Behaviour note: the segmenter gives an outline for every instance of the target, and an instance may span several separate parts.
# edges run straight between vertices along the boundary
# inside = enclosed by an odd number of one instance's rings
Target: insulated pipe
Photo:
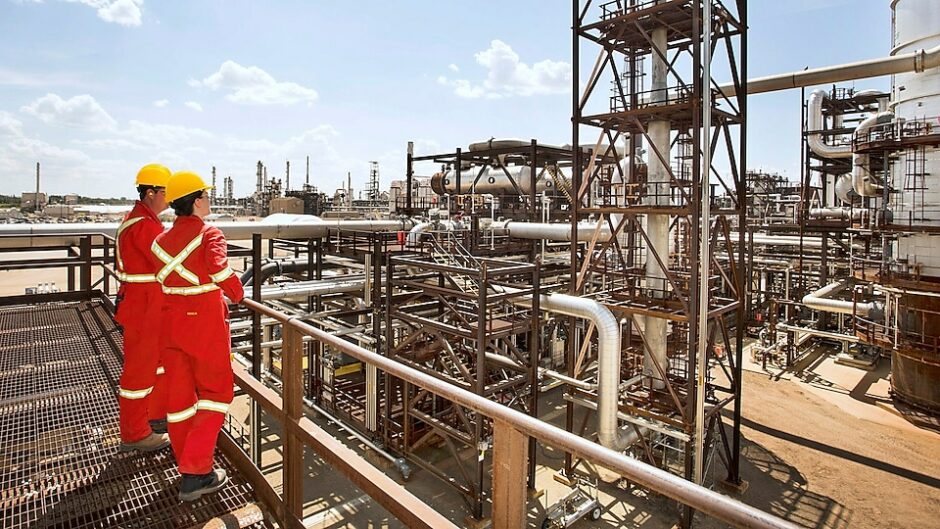
[[[308,215],[274,214],[259,222],[221,222],[212,224],[223,232],[228,240],[249,240],[254,233],[260,233],[263,238],[317,238],[325,236],[332,230],[346,230],[376,232],[410,229],[412,221],[406,219],[377,221],[367,220],[324,220]],[[72,224],[22,224],[0,225],[0,248],[24,246],[21,241],[3,240],[3,236],[14,237],[38,237],[30,240],[26,245],[36,247],[69,244],[76,244],[78,236],[93,233],[114,237],[120,223],[76,223]],[[164,223],[168,229],[172,224]]]
[[[539,305],[542,310],[588,320],[594,324],[598,337],[598,382],[597,386],[598,400],[597,428],[599,441],[604,446],[621,452],[632,443],[630,431],[618,428],[618,406],[620,387],[621,349],[621,331],[619,323],[611,311],[604,305],[592,299],[556,293],[539,296]],[[520,290],[511,287],[493,286],[498,292],[517,292]],[[527,305],[531,303],[531,296],[525,296],[521,302]]]
[[[848,283],[844,281],[837,281],[804,296],[802,300],[803,305],[814,310],[825,312],[851,315],[855,314],[862,317],[868,317],[876,312],[876,306],[874,302],[860,303],[854,303],[853,301],[830,299],[829,297],[838,293],[844,290],[848,287]]]
[[[847,204],[857,204],[860,200],[860,196],[854,189],[851,172],[840,176],[835,180],[834,187],[834,193],[841,201]]]
[[[460,172],[461,186],[460,193],[465,194],[473,193],[480,194],[507,195],[531,194],[531,167],[527,165],[511,165],[504,168],[496,166],[487,167],[483,169],[479,167],[464,169]],[[437,195],[452,194],[457,194],[455,173],[451,170],[435,174],[431,177],[430,184],[432,189]],[[543,168],[537,169],[536,184],[536,192],[541,193],[551,189],[554,185],[551,175]]]
[[[611,311],[603,305],[591,299],[556,293],[539,296],[540,309],[552,312],[589,320],[594,324],[598,337],[598,425],[597,430],[600,443],[604,446],[621,452],[636,440],[631,437],[632,430],[618,428],[618,409],[621,361],[621,337],[619,323]]]
[[[833,218],[843,220],[860,220],[864,210],[840,207],[825,207],[821,208],[811,208],[809,211],[809,217],[818,219]]]
[[[420,235],[431,227],[434,224],[430,222],[421,222],[412,227],[407,236],[407,245],[412,246],[417,245],[420,241]]]
[[[307,258],[301,258],[289,260],[269,260],[265,261],[257,275],[261,284],[274,275],[292,272],[299,272],[307,270],[309,264]],[[240,279],[244,286],[251,285],[255,279],[255,270],[250,267],[241,275]]]
[[[861,341],[857,336],[823,331],[816,329],[805,327],[794,326],[782,323],[778,323],[777,328],[784,331],[798,333],[802,333],[808,336],[815,336],[832,339],[849,343],[857,343]]]
[[[870,197],[875,197],[882,196],[883,192],[883,186],[874,184],[875,179],[871,172],[870,163],[870,158],[868,154],[856,153],[853,158],[853,168],[852,179],[854,191],[861,196]],[[854,131],[854,137],[856,140],[863,134],[876,125],[889,123],[893,121],[895,116],[893,112],[886,111],[868,117],[861,122]]]
[[[507,235],[516,238],[557,241],[571,241],[571,226],[567,223],[534,223],[514,221],[500,221],[492,224],[492,228],[497,235]],[[578,242],[588,242],[592,239],[597,228],[597,223],[579,223],[577,231]],[[608,225],[604,222],[598,236],[598,242],[605,242],[610,239],[610,230]]]
[[[267,286],[262,288],[262,299],[268,300],[294,298],[343,293],[362,292],[365,282],[364,278],[356,279],[346,277],[341,279],[304,281],[275,286]]]
[[[828,158],[848,158],[852,157],[852,144],[838,145],[830,145],[826,143],[821,133],[824,126],[822,107],[823,103],[827,97],[826,91],[820,90],[815,90],[810,95],[808,103],[807,116],[807,127],[810,132],[807,138],[808,145],[813,152],[820,156]]]
[[[905,54],[788,73],[769,76],[748,80],[747,85],[748,95],[816,85],[835,83],[843,81],[884,76],[900,73],[915,72],[919,73],[940,66],[940,45],[927,50],[923,49]],[[718,88],[727,98],[736,95],[734,83],[728,83]]]

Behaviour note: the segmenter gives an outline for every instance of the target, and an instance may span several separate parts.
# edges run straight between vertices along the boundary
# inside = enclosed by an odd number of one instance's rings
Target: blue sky
[[[288,158],[292,166],[292,188],[302,181],[305,155],[311,156],[311,182],[329,193],[341,186],[347,171],[352,172],[354,188],[362,189],[370,160],[379,160],[383,187],[404,174],[406,141],[414,140],[418,154],[440,152],[490,137],[536,138],[550,144],[570,143],[570,3],[565,1],[463,2],[440,1],[348,2],[213,0],[0,0],[0,193],[10,194],[32,189],[36,161],[43,162],[44,191],[102,196],[131,196],[136,168],[154,161],[208,175],[213,164],[222,175],[233,175],[236,195],[247,195],[254,187],[255,160],[264,160],[271,175],[282,175]],[[750,77],[883,56],[890,50],[890,13],[888,0],[751,0],[750,5]],[[748,167],[784,172],[793,179],[799,174],[800,93],[796,90],[750,97]],[[584,43],[581,78],[586,78],[597,49]],[[857,81],[858,88],[889,88],[889,78]]]

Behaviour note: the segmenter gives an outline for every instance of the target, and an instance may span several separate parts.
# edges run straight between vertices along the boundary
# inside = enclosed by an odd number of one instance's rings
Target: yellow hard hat
[[[180,198],[195,192],[211,189],[213,186],[207,185],[199,175],[193,172],[185,171],[180,171],[172,175],[166,185],[166,199],[169,204]]]
[[[136,178],[136,185],[140,186],[144,185],[156,187],[166,187],[171,174],[170,170],[165,166],[158,164],[148,164],[140,169]]]

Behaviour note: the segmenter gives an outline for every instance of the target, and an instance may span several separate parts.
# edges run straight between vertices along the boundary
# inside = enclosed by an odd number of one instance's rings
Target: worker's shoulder
[[[223,232],[217,227],[213,225],[209,224],[204,224],[201,230],[201,233],[203,237],[203,240],[212,240],[219,239],[224,240],[225,238]]]

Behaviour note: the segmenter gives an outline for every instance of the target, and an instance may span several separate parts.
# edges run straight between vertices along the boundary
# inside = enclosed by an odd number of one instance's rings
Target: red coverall
[[[116,269],[122,283],[118,295],[124,299],[119,303],[116,319],[124,328],[124,362],[119,391],[119,410],[121,438],[126,444],[139,441],[152,434],[148,420],[164,419],[166,415],[166,401],[164,368],[160,360],[160,328],[161,308],[164,297],[155,276],[158,269],[153,262],[151,247],[154,240],[165,229],[156,214],[142,202],[137,201],[134,207],[125,217],[117,232]]]
[[[181,474],[205,474],[212,471],[216,440],[233,397],[233,373],[231,365],[228,308],[222,293],[235,302],[240,302],[244,294],[241,282],[228,265],[226,241],[220,229],[206,224],[197,216],[177,217],[172,228],[155,239],[151,252],[162,269],[156,274],[166,298],[163,310],[164,359],[168,381],[168,432]]]

